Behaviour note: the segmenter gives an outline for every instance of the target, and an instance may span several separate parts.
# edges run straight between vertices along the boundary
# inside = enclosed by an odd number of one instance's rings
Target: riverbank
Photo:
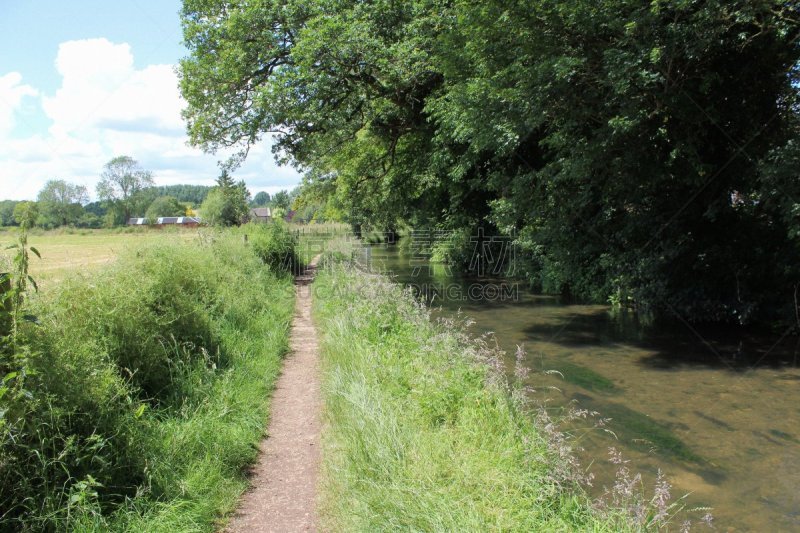
[[[439,530],[617,531],[654,529],[671,521],[670,503],[637,495],[616,494],[602,507],[588,497],[578,481],[585,475],[575,464],[568,441],[543,414],[536,416],[527,409],[521,389],[509,384],[497,367],[499,355],[478,339],[472,339],[454,322],[431,323],[428,311],[385,277],[329,264],[317,277],[315,289],[315,313],[322,338],[323,394],[327,425],[323,433],[322,518],[329,529],[347,531],[399,529],[424,531]]]
[[[265,265],[236,232],[225,231],[179,241],[164,239],[123,253],[117,261],[84,277],[73,273],[38,297],[31,297],[26,311],[37,318],[24,323],[14,347],[4,341],[0,355],[4,377],[0,393],[0,530],[213,531],[221,517],[232,510],[247,485],[244,468],[253,462],[269,415],[270,395],[285,353],[294,300],[291,277]]]

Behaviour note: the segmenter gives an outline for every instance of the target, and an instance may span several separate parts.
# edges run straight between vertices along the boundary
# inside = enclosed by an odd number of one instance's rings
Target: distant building
[[[201,223],[201,219],[198,217],[159,217],[151,224],[155,227],[173,226],[192,227],[198,227]],[[128,225],[149,225],[148,218],[132,218],[128,220]]]
[[[272,220],[272,215],[270,207],[258,207],[250,210],[251,220],[254,222],[268,222]]]

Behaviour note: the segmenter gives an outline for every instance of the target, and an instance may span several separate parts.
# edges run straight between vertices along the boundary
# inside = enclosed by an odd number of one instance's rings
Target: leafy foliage
[[[155,199],[148,209],[145,216],[151,222],[160,217],[167,217],[186,216],[186,206],[178,201],[176,198],[168,196],[163,196]]]
[[[69,183],[63,180],[49,180],[39,193],[37,199],[40,211],[39,225],[46,227],[64,226],[78,223],[83,215],[83,209],[82,204],[88,203],[88,192],[85,186]]]
[[[32,228],[39,215],[39,208],[36,202],[27,201],[23,201],[16,204],[13,211],[13,218],[17,225],[18,225],[25,230]]]
[[[16,223],[13,216],[14,208],[19,202],[11,200],[0,200],[0,226],[10,226]]]
[[[270,194],[264,191],[260,191],[253,197],[252,204],[254,206],[265,206],[270,203]]]
[[[290,232],[286,223],[276,217],[272,222],[266,224],[258,223],[253,223],[242,226],[242,231],[246,234],[255,254],[272,270],[276,272],[294,272],[294,267],[298,264],[297,243],[295,236]]]
[[[399,224],[471,231],[477,228],[517,235],[527,278],[540,288],[603,301],[609,297],[692,319],[746,322],[790,313],[800,251],[791,229],[796,203],[784,200],[793,194],[797,173],[788,162],[800,135],[798,19],[788,3],[778,0],[692,3],[675,1],[444,2],[251,2],[231,5],[213,0],[186,0],[183,12],[184,35],[192,54],[180,64],[181,90],[189,105],[185,112],[192,142],[208,150],[240,146],[239,163],[250,145],[266,133],[275,134],[277,154],[308,170],[305,186],[331,198],[346,211],[350,223],[392,228]]]
[[[199,206],[205,199],[212,187],[199,185],[181,184],[176,185],[156,186],[150,191],[157,197],[169,196],[174,198],[181,202],[186,202],[190,203],[195,207]]]
[[[226,171],[223,171],[217,180],[217,186],[207,196],[200,209],[201,215],[207,224],[219,226],[237,226],[246,221],[249,215],[249,206],[250,195],[244,182],[235,183]]]
[[[117,156],[106,164],[97,185],[97,191],[98,197],[112,208],[117,211],[117,218],[121,217],[124,224],[134,213],[143,214],[146,207],[149,203],[145,191],[154,184],[151,172],[141,168],[136,160],[128,156]]]

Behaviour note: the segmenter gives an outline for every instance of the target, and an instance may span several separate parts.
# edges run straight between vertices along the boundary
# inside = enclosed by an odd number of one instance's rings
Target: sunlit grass
[[[40,252],[41,258],[33,258],[31,262],[31,274],[40,282],[43,288],[48,287],[74,272],[88,273],[113,263],[121,253],[155,243],[181,242],[197,236],[197,230],[162,230],[146,228],[126,231],[122,229],[113,230],[72,230],[38,231],[29,235],[29,243]],[[8,257],[11,252],[5,249],[16,241],[16,232],[13,228],[0,231],[0,254]],[[0,260],[0,269],[4,264]]]
[[[318,275],[315,285],[315,313],[322,333],[323,383],[327,425],[324,437],[323,497],[326,527],[340,531],[616,531],[634,529],[621,515],[597,515],[565,463],[559,443],[550,439],[482,360],[489,355],[480,344],[471,344],[458,328],[435,325],[412,298],[380,276],[366,275],[334,266]]]

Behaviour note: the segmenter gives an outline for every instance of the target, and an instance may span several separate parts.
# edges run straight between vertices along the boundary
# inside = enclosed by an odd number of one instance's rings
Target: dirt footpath
[[[317,334],[311,320],[311,286],[316,267],[316,257],[305,272],[295,280],[296,304],[290,337],[290,350],[286,358],[272,398],[267,438],[261,443],[259,460],[252,470],[251,488],[244,496],[226,531],[233,532],[272,532],[317,531],[316,500],[320,455],[321,401]]]

